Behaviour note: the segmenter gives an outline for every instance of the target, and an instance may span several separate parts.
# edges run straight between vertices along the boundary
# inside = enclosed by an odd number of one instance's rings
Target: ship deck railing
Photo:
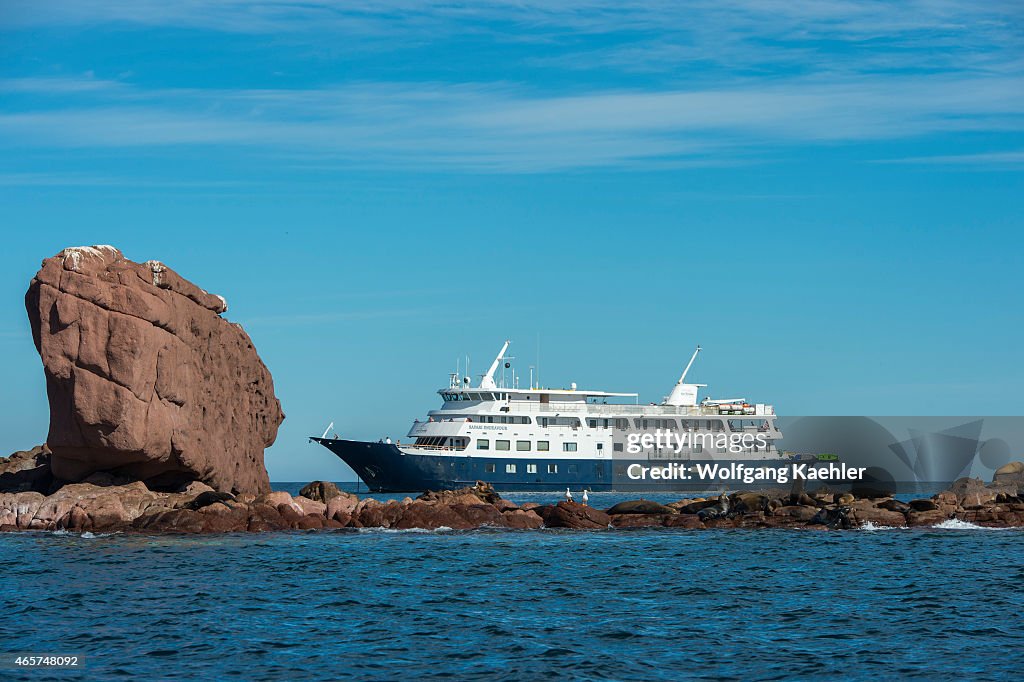
[[[546,403],[536,403],[529,401],[513,401],[507,404],[517,412],[539,413],[544,412],[571,413],[583,413],[588,415],[633,415],[649,417],[665,416],[694,417],[720,416],[735,417],[750,417],[775,416],[774,407],[765,404],[760,412],[755,406],[754,411],[731,410],[717,406],[695,406],[616,404],[569,402],[554,401]]]

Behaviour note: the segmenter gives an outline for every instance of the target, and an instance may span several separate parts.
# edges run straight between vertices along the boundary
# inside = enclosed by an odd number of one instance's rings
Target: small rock
[[[544,524],[543,519],[533,511],[520,509],[519,508],[502,511],[506,527],[517,529],[536,529],[541,528]]]
[[[327,505],[322,502],[313,500],[301,495],[293,498],[292,502],[300,507],[303,514],[310,515],[324,516]]]
[[[214,492],[214,488],[213,488],[207,484],[200,481],[191,481],[179,490],[182,493],[194,497],[206,492]]]
[[[302,488],[299,494],[304,497],[317,502],[326,503],[333,498],[343,494],[334,482],[322,481],[313,481]]]
[[[562,501],[555,505],[551,505],[540,507],[534,510],[544,521],[544,525],[549,528],[592,529],[607,529],[611,521],[611,517],[606,513],[593,507],[583,505],[575,502]]]
[[[611,517],[611,525],[615,528],[639,528],[660,527],[664,525],[665,521],[671,515],[658,515],[650,513],[625,513],[621,514],[616,514]],[[696,522],[700,523],[699,518]]]

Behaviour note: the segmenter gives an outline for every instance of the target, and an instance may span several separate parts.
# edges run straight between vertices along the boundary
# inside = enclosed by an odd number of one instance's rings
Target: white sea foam
[[[119,532],[101,533],[94,533],[89,531],[85,531],[80,533],[64,529],[57,529],[49,532],[53,535],[63,537],[65,536],[78,537],[85,539],[94,539],[108,537],[119,534]]]
[[[361,533],[375,533],[398,534],[426,534],[448,532],[453,532],[452,528],[445,526],[441,526],[436,529],[416,528],[402,529],[370,527],[372,528],[360,528],[356,530]]]
[[[868,531],[872,532],[886,530],[902,530],[906,528],[905,526],[896,526],[878,525],[870,521],[866,521],[861,525],[860,530]]]
[[[1009,528],[988,527],[977,525],[973,523],[953,518],[932,526],[932,528],[950,530],[1009,530]]]

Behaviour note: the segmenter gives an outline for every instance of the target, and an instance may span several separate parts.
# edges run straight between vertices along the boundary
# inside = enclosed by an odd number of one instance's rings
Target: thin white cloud
[[[765,157],[780,147],[908,138],[936,133],[1020,131],[1024,114],[1024,48],[1017,4],[1000,0],[909,0],[905,2],[834,0],[560,0],[480,0],[476,2],[276,0],[166,1],[161,0],[33,1],[7,0],[0,8],[0,26],[7,30],[117,25],[119,29],[164,27],[253,34],[302,35],[302,44],[355,53],[369,41],[393,51],[450,41],[453,47],[467,35],[501,47],[504,69],[480,70],[479,83],[432,82],[350,83],[302,89],[156,89],[93,77],[10,78],[0,81],[0,91],[12,95],[0,112],[0,147],[13,150],[158,148],[162,152],[191,147],[243,148],[255,157],[279,159],[310,169],[340,166],[520,172],[615,166],[653,168],[736,163]],[[557,69],[564,75],[584,68],[604,74],[578,79],[523,78],[532,87],[500,80],[520,65]],[[657,75],[652,80],[631,80],[638,72]],[[221,69],[210,81],[232,78]],[[554,82],[569,82],[555,93]]]
[[[674,91],[600,91],[570,96],[542,96],[509,84],[365,84],[306,90],[144,90],[124,87],[80,92],[67,87],[58,107],[42,101],[34,108],[0,114],[0,145],[13,149],[233,146],[272,156],[290,155],[312,164],[332,159],[358,166],[445,168],[522,172],[647,163],[733,162],[783,146],[905,138],[939,132],[985,130],[1019,130],[1024,128],[1024,76],[970,78],[935,76],[928,78],[793,79],[769,85],[753,83],[740,87]]]

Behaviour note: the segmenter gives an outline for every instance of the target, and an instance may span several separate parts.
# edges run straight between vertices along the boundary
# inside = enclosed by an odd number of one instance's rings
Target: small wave
[[[371,527],[367,528],[358,528],[357,531],[361,533],[379,533],[402,534],[425,534],[447,532],[453,532],[453,528],[445,526],[441,526],[436,529],[416,528],[403,529]]]
[[[119,532],[99,533],[94,533],[89,531],[85,531],[80,533],[64,529],[57,529],[49,532],[53,535],[61,537],[77,537],[85,539],[93,539],[109,537],[119,534]]]
[[[894,526],[880,525],[876,524],[871,521],[866,521],[861,525],[860,530],[872,532],[886,530],[902,530],[906,528],[905,526]]]
[[[953,518],[944,521],[933,526],[931,528],[949,530],[1010,530],[1007,528],[1003,528],[982,526],[969,522]]]

